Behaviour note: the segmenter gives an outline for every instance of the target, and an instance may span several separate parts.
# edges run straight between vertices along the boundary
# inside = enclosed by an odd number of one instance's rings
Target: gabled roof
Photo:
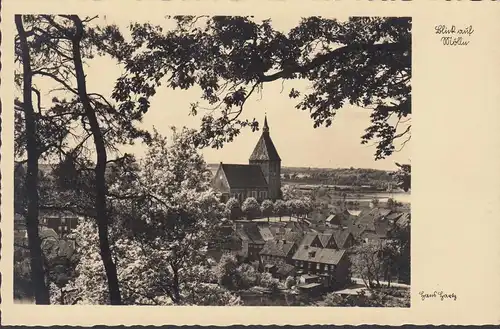
[[[302,246],[310,246],[313,242],[317,236],[317,234],[312,232],[308,232],[303,238],[300,244]]]
[[[231,188],[267,188],[268,184],[262,171],[261,167],[258,165],[230,164],[221,164],[220,165],[226,177],[228,183]]]
[[[292,249],[294,245],[294,243],[279,241],[270,240],[266,242],[264,246],[260,252],[261,255],[266,255],[282,257],[287,257]]]
[[[324,233],[322,234],[318,234],[318,237],[321,243],[324,248],[327,247],[328,244],[333,237],[332,234]]]
[[[338,248],[344,248],[348,238],[352,233],[347,230],[339,229],[341,230],[338,230],[333,233],[333,237],[335,241]]]
[[[277,161],[281,161],[277,151],[270,137],[269,132],[269,128],[267,124],[267,117],[264,123],[263,132],[254,149],[250,157],[249,161],[260,161],[264,160]]]
[[[276,272],[276,273],[284,276],[292,273],[295,271],[295,267],[292,265],[288,264],[284,263],[286,264],[279,264],[277,269]]]
[[[411,216],[410,213],[406,212],[402,214],[396,222],[396,225],[400,226],[398,227],[403,227],[409,224],[411,220]]]
[[[345,250],[330,249],[326,248],[307,247],[307,248],[303,245],[301,245],[293,257],[293,260],[305,261],[317,263],[337,265],[345,254]]]
[[[251,243],[260,244],[264,244],[265,242],[264,238],[263,238],[259,229],[259,228],[256,223],[243,223],[245,224],[240,224],[236,229],[237,234],[238,234],[243,241],[250,241]]]
[[[267,241],[275,239],[274,238],[274,236],[271,231],[269,227],[267,226],[259,226],[259,230],[261,235],[263,239],[263,240]]]

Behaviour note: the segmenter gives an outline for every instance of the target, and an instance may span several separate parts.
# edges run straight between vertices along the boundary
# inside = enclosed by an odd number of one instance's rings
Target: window
[[[61,218],[61,224],[65,224],[66,220],[65,218]]]
[[[320,270],[320,263],[317,263],[316,265],[316,269],[319,270]]]
[[[257,191],[252,191],[251,194],[253,198],[257,198]]]

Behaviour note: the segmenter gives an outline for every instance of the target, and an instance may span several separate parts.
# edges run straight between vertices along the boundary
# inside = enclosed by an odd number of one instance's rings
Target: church
[[[270,136],[267,118],[265,116],[263,131],[249,159],[249,164],[225,164],[221,162],[219,166],[211,185],[222,194],[222,201],[226,202],[229,198],[233,197],[242,202],[249,197],[253,197],[260,202],[266,199],[275,200],[281,198],[281,160]]]

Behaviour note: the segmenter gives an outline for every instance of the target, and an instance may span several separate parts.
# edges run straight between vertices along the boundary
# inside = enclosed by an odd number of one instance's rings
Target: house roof
[[[263,240],[267,241],[275,239],[273,234],[268,226],[259,226],[259,231],[263,239]]]
[[[236,230],[238,235],[245,241],[249,241],[256,244],[262,244],[266,243],[256,223],[243,223],[239,225],[238,226]]]
[[[251,161],[263,161],[261,160],[281,161],[281,160],[269,134],[269,128],[267,124],[267,117],[265,120],[262,134],[257,143],[249,159]]]
[[[402,214],[396,222],[396,225],[403,227],[409,224],[411,219],[411,217],[410,213],[406,212]]]
[[[305,261],[317,263],[337,265],[343,257],[345,253],[345,250],[330,249],[328,248],[307,247],[303,245],[301,245],[293,257],[293,260]]]
[[[320,234],[318,234],[318,237],[323,247],[326,247],[332,238],[333,237],[332,234],[324,233]]]
[[[302,246],[310,246],[316,237],[318,233],[308,232],[303,238],[300,244]]]
[[[261,255],[267,255],[281,257],[287,257],[292,249],[295,243],[287,242],[270,240],[266,242],[264,246],[260,252]]]
[[[257,165],[235,164],[221,164],[220,165],[226,177],[228,183],[231,188],[245,188],[256,187],[267,188],[268,186],[267,182],[262,171],[261,167]]]
[[[59,239],[59,237],[57,233],[53,229],[49,228],[43,228],[45,229],[41,229],[39,232],[40,239],[49,239],[47,238]]]
[[[338,248],[345,248],[345,245],[349,236],[351,233],[350,231],[342,229],[339,229],[333,233],[333,237],[335,241]]]
[[[288,275],[293,272],[295,271],[295,267],[293,265],[284,263],[286,264],[279,264],[277,269],[276,272],[277,273],[281,275]]]

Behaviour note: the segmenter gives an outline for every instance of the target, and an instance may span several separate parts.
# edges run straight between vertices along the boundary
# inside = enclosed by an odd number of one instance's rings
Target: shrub
[[[292,276],[288,276],[285,281],[285,286],[287,289],[291,289],[292,287],[296,285],[296,280]]]

